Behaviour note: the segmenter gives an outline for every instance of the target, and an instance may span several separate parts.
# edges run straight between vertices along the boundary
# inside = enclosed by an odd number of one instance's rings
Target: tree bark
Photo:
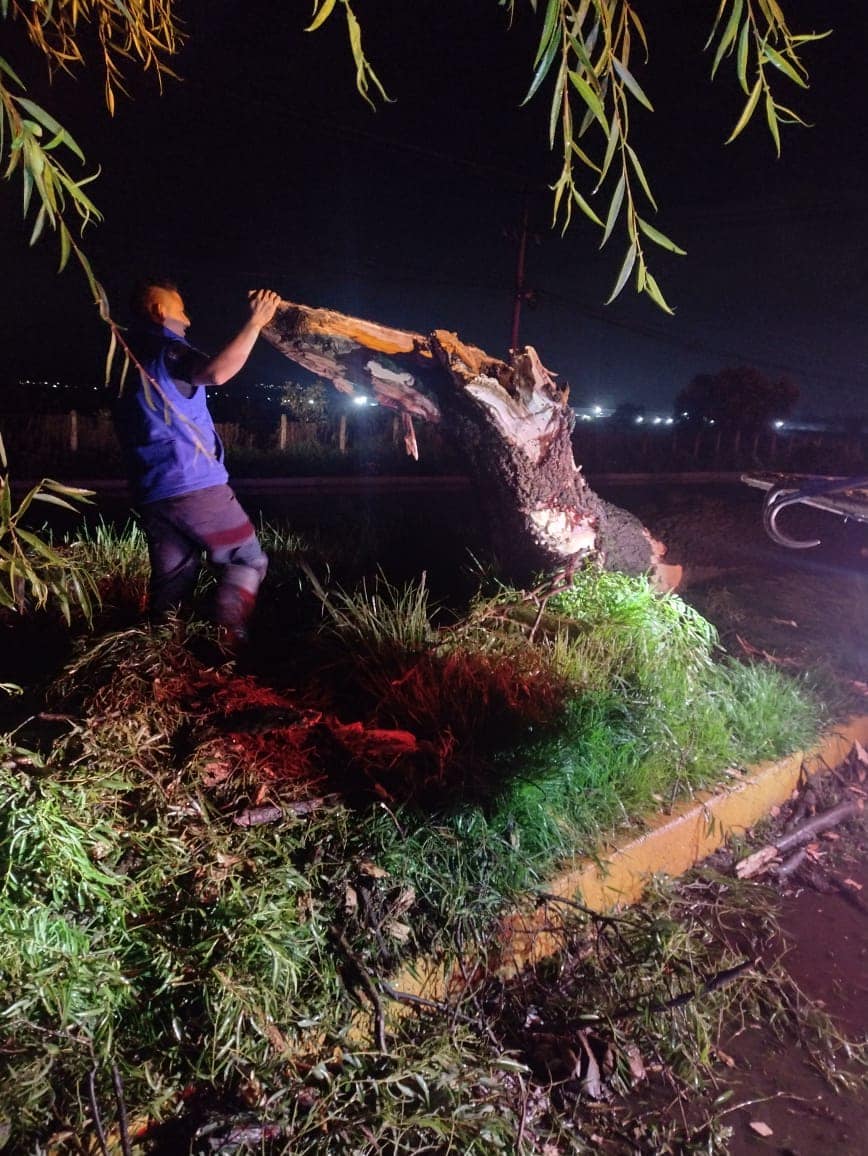
[[[466,463],[491,530],[492,543],[504,575],[520,586],[542,572],[571,570],[585,558],[597,558],[605,567],[635,574],[649,572],[659,588],[672,588],[680,578],[680,568],[661,564],[663,549],[632,515],[603,501],[591,490],[574,461],[571,438],[575,415],[568,404],[568,390],[557,383],[531,347],[514,351],[508,364],[462,341],[453,333],[438,329],[426,336],[323,310],[284,301],[262,335],[286,356],[347,394],[362,392],[400,414],[405,448],[418,459],[414,421],[434,422],[456,446]]]

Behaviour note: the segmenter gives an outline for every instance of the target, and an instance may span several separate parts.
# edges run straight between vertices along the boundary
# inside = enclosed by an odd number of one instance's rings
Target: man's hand
[[[279,294],[270,290],[261,289],[249,291],[248,296],[252,322],[260,330],[272,320],[277,308],[281,301]]]

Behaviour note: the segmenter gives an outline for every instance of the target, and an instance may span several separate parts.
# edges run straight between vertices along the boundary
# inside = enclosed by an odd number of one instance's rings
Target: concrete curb
[[[745,832],[789,798],[803,777],[841,763],[856,742],[868,746],[868,714],[852,718],[824,735],[811,749],[796,752],[778,761],[759,764],[743,772],[732,770],[732,783],[698,794],[669,811],[646,818],[646,831],[605,848],[597,859],[578,859],[547,882],[544,890],[553,896],[580,901],[587,908],[601,912],[638,901],[653,874],[681,875],[725,843],[730,836]],[[516,911],[504,917],[492,938],[487,962],[489,973],[508,977],[526,965],[553,954],[562,944],[562,940],[546,930],[552,915],[544,904],[533,909]],[[393,981],[397,989],[435,999],[466,986],[466,979],[459,968],[438,966],[427,961],[419,961]]]

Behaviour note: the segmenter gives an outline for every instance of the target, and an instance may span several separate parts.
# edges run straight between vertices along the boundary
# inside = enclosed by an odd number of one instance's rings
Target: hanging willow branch
[[[103,320],[110,320],[107,299],[84,251],[72,237],[102,217],[86,188],[97,174],[74,177],[66,166],[86,160],[74,138],[49,111],[28,98],[26,87],[8,60],[0,55],[0,162],[5,180],[21,172],[24,219],[35,213],[29,243],[36,244],[47,225],[58,234],[61,271],[73,255],[83,270]],[[125,92],[120,71],[125,62],[137,62],[144,71],[153,70],[161,82],[165,75],[174,75],[164,59],[176,51],[180,41],[171,0],[0,0],[0,18],[20,26],[34,47],[44,56],[50,73],[88,65],[82,50],[82,31],[87,25],[95,30],[104,76],[105,100],[110,113],[114,113],[116,92]]]
[[[647,249],[652,245],[683,256],[685,251],[648,220],[658,207],[642,163],[631,143],[630,118],[637,105],[652,113],[653,104],[635,75],[648,56],[648,40],[637,8],[628,0],[527,0],[534,12],[542,15],[542,27],[533,63],[533,73],[525,104],[554,76],[549,117],[549,144],[562,152],[561,172],[554,185],[553,221],[567,227],[576,208],[602,231],[601,248],[617,232],[629,242],[608,301],[615,300],[633,276],[637,292],[647,294],[663,311],[672,312],[648,264]],[[744,130],[762,100],[775,151],[779,154],[781,125],[806,122],[776,97],[772,82],[782,78],[806,89],[808,73],[799,53],[805,44],[822,38],[829,33],[793,34],[780,5],[773,0],[721,0],[706,48],[715,48],[712,78],[725,58],[734,57],[736,74],[747,99],[727,144]],[[320,28],[336,7],[338,0],[314,0],[314,18],[309,30]],[[356,26],[352,24],[351,41],[358,78],[369,75]],[[517,0],[497,0],[513,16]],[[606,189],[598,212],[590,202]],[[348,0],[340,0],[350,21],[351,14]],[[360,92],[370,99],[360,81]]]
[[[655,246],[680,255],[685,251],[650,222],[658,208],[644,166],[631,143],[631,115],[639,106],[651,112],[654,106],[636,76],[648,54],[648,40],[636,6],[629,0],[526,0],[542,22],[526,102],[551,83],[549,143],[562,154],[560,174],[553,185],[553,220],[567,227],[576,208],[602,231],[601,247],[617,233],[628,243],[609,301],[618,296],[633,277],[637,291],[646,294],[662,309],[672,312],[649,266],[647,250]],[[84,25],[95,31],[109,112],[114,110],[116,92],[123,92],[122,67],[129,62],[156,73],[158,80],[174,75],[166,62],[180,44],[175,0],[0,0],[0,18],[19,25],[53,71],[87,65],[82,48]],[[21,171],[25,217],[36,208],[30,243],[37,241],[47,224],[59,234],[61,269],[73,254],[85,273],[103,318],[109,318],[105,297],[85,255],[73,239],[73,224],[80,229],[101,218],[85,187],[94,177],[73,178],[65,163],[85,160],[72,135],[46,110],[31,101],[9,61],[0,56],[0,161],[6,179]],[[804,46],[829,33],[793,33],[777,0],[720,0],[705,49],[713,51],[712,78],[725,60],[731,60],[745,100],[727,143],[740,136],[761,104],[776,152],[780,153],[782,125],[806,122],[776,95],[781,80],[806,89],[809,77],[801,55]],[[338,11],[343,12],[359,91],[365,100],[390,99],[364,51],[361,25],[349,0],[315,0],[307,31],[316,32]],[[517,0],[497,0],[512,16]],[[599,196],[599,210],[591,204]]]

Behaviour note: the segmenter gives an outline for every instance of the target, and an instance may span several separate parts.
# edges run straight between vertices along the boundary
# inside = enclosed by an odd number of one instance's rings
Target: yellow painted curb
[[[552,895],[581,902],[586,907],[600,912],[638,901],[653,874],[678,876],[715,851],[731,836],[748,830],[791,796],[803,777],[841,763],[856,742],[868,746],[868,716],[859,716],[825,734],[815,746],[777,761],[763,763],[743,773],[734,770],[731,784],[698,794],[667,812],[646,819],[647,828],[641,835],[604,849],[596,860],[579,859],[549,881],[544,889]],[[489,948],[487,971],[505,976],[512,975],[528,963],[551,955],[564,940],[546,930],[552,913],[544,904],[531,910],[514,912],[503,918]],[[420,961],[393,980],[396,989],[436,999],[465,986],[468,978],[461,969],[439,967],[427,961]]]

